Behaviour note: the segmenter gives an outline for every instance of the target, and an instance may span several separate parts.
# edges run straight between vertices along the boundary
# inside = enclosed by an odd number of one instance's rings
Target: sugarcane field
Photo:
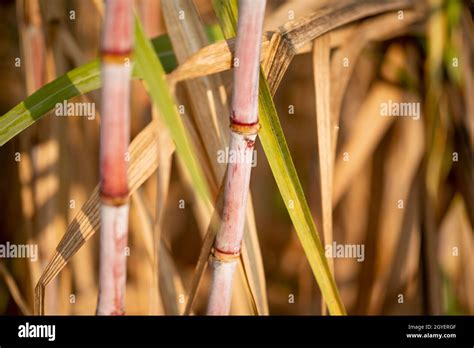
[[[2,0],[0,8],[0,346],[112,344],[135,347],[163,344],[298,344],[423,346],[472,347],[474,330],[474,0]]]

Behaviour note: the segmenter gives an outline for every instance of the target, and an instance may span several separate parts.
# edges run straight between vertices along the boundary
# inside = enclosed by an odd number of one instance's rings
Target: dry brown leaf
[[[332,245],[333,240],[332,203],[333,161],[331,147],[331,132],[330,87],[330,38],[328,34],[324,34],[315,39],[313,50],[313,68],[316,96],[316,113],[317,133],[320,175],[320,186],[322,215],[321,213],[323,236],[322,241],[323,245]],[[328,258],[328,262],[330,270],[334,275],[334,262],[333,258]],[[326,307],[323,302],[322,307],[322,315],[326,314]]]
[[[365,1],[346,0],[338,2],[335,6],[324,7],[308,16],[295,19],[283,25],[275,32],[267,32],[262,39],[262,47],[261,58],[264,70],[269,81],[270,90],[274,93],[294,55],[301,51],[307,53],[310,42],[320,35],[349,23],[365,17],[375,15],[389,11],[406,9],[412,7],[414,3],[412,0],[398,0],[382,2],[375,0]],[[190,57],[168,76],[170,81],[173,85],[180,81],[225,71],[232,67],[232,60],[235,43],[234,38],[226,41],[220,41],[203,48]],[[334,46],[340,38],[335,38]],[[343,37],[348,34],[343,33]]]
[[[100,227],[100,218],[99,209],[100,201],[97,185],[92,194],[69,226],[38,281],[35,290],[35,314],[44,315],[45,288],[59,273],[63,269],[70,259],[81,247]],[[130,146],[130,160],[128,172],[130,191],[130,195],[155,171],[158,166],[158,144],[157,121],[152,121],[132,142]]]

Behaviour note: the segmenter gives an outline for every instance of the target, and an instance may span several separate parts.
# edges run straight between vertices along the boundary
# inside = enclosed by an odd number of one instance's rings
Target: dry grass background
[[[286,35],[266,34],[262,59],[289,147],[321,237],[327,242],[365,245],[365,262],[349,259],[334,259],[334,274],[348,314],[474,314],[474,195],[473,164],[474,132],[473,79],[474,43],[472,9],[468,1],[390,1],[385,11],[376,11],[384,2],[362,1],[350,11],[350,23],[333,28],[340,18],[330,15],[353,1],[269,0],[264,29]],[[0,314],[33,313],[34,289],[41,273],[71,221],[94,191],[98,178],[98,117],[92,121],[74,117],[58,118],[48,115],[0,149],[0,242],[39,243],[40,261],[36,263],[20,259],[0,260]],[[191,182],[183,165],[173,154],[174,146],[139,81],[133,83],[132,136],[145,135],[136,150],[141,159],[130,171],[136,173],[130,220],[130,254],[128,266],[127,314],[182,314],[210,215],[195,198]],[[0,15],[0,114],[3,114],[41,85],[75,67],[97,57],[101,9],[99,1],[57,0],[41,1],[41,15],[18,11],[21,3],[31,10],[33,1],[2,1]],[[159,1],[136,0],[146,33],[152,37],[169,32],[180,67],[168,77],[176,86],[176,98],[193,116],[184,118],[215,196],[225,168],[209,160],[226,139],[211,138],[209,117],[219,118],[214,131],[226,134],[227,104],[231,79],[230,66],[232,43],[217,43],[196,53],[201,48],[209,45],[204,34],[199,34],[197,16],[188,16],[189,28],[173,22],[173,1],[160,9]],[[248,228],[257,232],[261,251],[268,307],[258,309],[265,314],[321,314],[321,296],[259,143],[256,168],[252,169],[251,190],[253,206],[248,210]],[[46,314],[93,314],[97,300],[98,238],[95,234],[74,256],[46,291]],[[421,102],[421,119],[380,117],[380,102],[389,100]],[[241,272],[232,307],[233,314],[249,314],[255,311]],[[200,315],[205,308],[209,275],[205,272],[192,310]],[[26,41],[44,38],[44,64],[34,54],[28,64]],[[216,22],[209,0],[195,1],[201,19],[208,25]],[[313,13],[315,26],[297,25],[302,17]],[[97,91],[75,100],[99,102]],[[13,61],[21,55],[25,63],[22,69],[15,68]],[[85,217],[82,224],[95,226],[98,222]],[[75,10],[76,20],[68,20],[69,10]],[[15,152],[22,153],[22,162],[14,161]],[[159,262],[154,261],[154,248],[159,248]],[[211,103],[207,101],[210,90],[216,93]],[[458,162],[453,162],[453,151],[459,155]],[[458,58],[459,65],[454,68],[452,58]],[[157,175],[151,175],[159,164]]]

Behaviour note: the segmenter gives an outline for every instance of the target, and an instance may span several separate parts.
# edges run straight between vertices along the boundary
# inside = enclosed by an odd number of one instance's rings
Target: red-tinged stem
[[[230,119],[231,126],[230,157],[237,160],[229,161],[225,180],[222,222],[214,242],[213,255],[211,262],[213,270],[210,294],[207,311],[208,315],[225,315],[229,314],[231,300],[233,279],[240,253],[245,221],[245,210],[247,203],[253,151],[258,129],[258,87],[260,48],[266,0],[239,0],[239,14],[235,55],[236,63],[234,70],[234,92],[232,100],[232,111]]]
[[[128,231],[128,214],[129,210],[128,197],[127,167],[128,159],[127,153],[130,135],[130,82],[131,70],[130,53],[132,49],[133,29],[133,15],[132,6],[133,0],[106,0],[105,17],[101,49],[102,59],[101,73],[103,82],[101,98],[101,118],[100,165],[101,181],[100,185],[101,203],[100,265],[99,278],[99,293],[97,315],[124,315],[125,288],[126,282],[126,251]]]

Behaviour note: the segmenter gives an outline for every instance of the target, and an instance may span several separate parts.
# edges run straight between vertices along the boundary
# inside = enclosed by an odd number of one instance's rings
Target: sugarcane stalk
[[[133,23],[132,0],[106,0],[104,24],[101,48],[101,75],[103,83],[101,94],[100,165],[101,180],[100,184],[101,210],[99,293],[97,311],[97,315],[123,315],[124,311],[126,276],[126,254],[125,249],[127,245],[129,204],[128,199],[127,162],[127,154],[130,136],[130,81],[131,73],[130,54],[132,49],[133,31]]]
[[[239,14],[234,65],[234,81],[230,120],[231,136],[229,154],[238,154],[235,161],[229,161],[224,185],[224,201],[222,215],[222,221],[214,242],[211,261],[212,271],[212,279],[207,311],[207,315],[225,315],[229,314],[232,293],[232,286],[235,270],[239,259],[245,222],[245,210],[248,194],[254,145],[259,127],[258,114],[258,94],[259,62],[263,22],[266,0],[239,0]]]

